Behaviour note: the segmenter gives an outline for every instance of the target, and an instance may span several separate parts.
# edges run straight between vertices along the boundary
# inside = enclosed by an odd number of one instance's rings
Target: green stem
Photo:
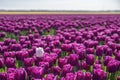
[[[116,73],[111,73],[110,80],[116,80]]]

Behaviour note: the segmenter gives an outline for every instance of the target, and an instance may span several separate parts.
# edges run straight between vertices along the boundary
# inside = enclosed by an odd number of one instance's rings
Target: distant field
[[[120,12],[0,12],[0,14],[120,14]]]

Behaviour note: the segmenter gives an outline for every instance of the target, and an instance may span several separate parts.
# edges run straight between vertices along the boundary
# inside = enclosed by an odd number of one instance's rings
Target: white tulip
[[[42,57],[44,55],[44,51],[42,47],[38,47],[37,49],[36,47],[36,56],[38,57]]]

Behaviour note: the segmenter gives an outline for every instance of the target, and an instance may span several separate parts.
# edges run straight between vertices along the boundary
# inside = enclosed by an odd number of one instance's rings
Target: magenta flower
[[[13,73],[8,73],[7,76],[7,80],[16,80],[14,71]]]
[[[82,68],[86,70],[89,70],[90,69],[90,65],[85,62],[87,61],[83,61],[82,64]]]
[[[13,58],[7,57],[6,62],[5,60],[5,65],[9,68],[15,68],[16,67],[15,64],[15,59]]]
[[[79,59],[82,60],[84,60],[85,56],[85,50],[83,49],[78,49],[77,52],[78,56],[79,54]]]
[[[77,78],[76,76],[77,80],[84,80],[84,78],[85,76],[83,71],[78,71],[77,73],[76,71]]]
[[[107,80],[107,73],[105,72],[101,69],[94,69],[93,76],[93,80]]]
[[[68,61],[72,66],[77,66],[78,65],[78,61],[79,57],[77,54],[70,54],[70,58],[69,56]]]
[[[114,73],[119,70],[120,62],[119,62],[116,60],[113,60],[109,61],[109,62],[107,66],[108,72],[113,73]]]
[[[93,54],[88,54],[90,55],[87,55],[86,59],[86,63],[90,65],[93,65],[95,60],[95,58]]]
[[[40,67],[38,67],[34,66],[32,70],[32,74],[31,72],[32,77],[36,78],[40,78],[41,79],[43,77],[44,73],[44,68]]]
[[[62,76],[64,76],[68,73],[69,73],[73,71],[73,67],[69,64],[67,64],[63,66],[62,71]]]
[[[7,73],[5,72],[1,72],[0,75],[0,80],[7,80]]]
[[[101,64],[94,64],[94,69],[102,69],[103,68]]]
[[[92,74],[90,72],[86,72],[84,78],[84,80],[91,80],[92,78]]]
[[[48,73],[45,79],[46,80],[58,80],[58,76],[57,75],[55,76],[54,74],[50,73],[49,75]]]
[[[61,71],[61,68],[58,66],[54,66],[52,71],[53,71],[54,74],[59,75],[60,75]]]
[[[4,62],[4,58],[0,58],[0,68],[3,68],[5,64]]]
[[[65,79],[66,80],[76,80],[76,75],[73,73],[67,73]]]
[[[104,54],[104,50],[102,46],[97,46],[96,51],[96,55],[98,56],[102,56]]]
[[[33,58],[24,58],[24,65],[25,67],[32,66],[34,62]]]
[[[62,68],[66,63],[67,65],[68,60],[65,58],[59,58],[58,63],[58,65]]]
[[[118,52],[117,54],[116,52],[115,58],[120,61],[120,52]]]
[[[20,68],[16,70],[16,72],[15,76],[16,80],[26,80],[27,78],[27,74],[24,68]]]

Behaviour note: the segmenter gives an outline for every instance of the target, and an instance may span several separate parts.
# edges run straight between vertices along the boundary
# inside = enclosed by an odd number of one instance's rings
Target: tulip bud
[[[2,72],[1,74],[0,72],[0,80],[7,80],[7,73],[6,72]]]
[[[7,57],[7,58],[5,62],[6,66],[9,68],[14,68],[15,66],[15,59],[13,58]]]
[[[4,58],[0,58],[0,68],[3,68],[4,66]]]
[[[27,78],[27,74],[24,68],[20,68],[16,70],[16,75],[15,73],[16,80],[26,80]]]
[[[86,59],[86,63],[90,65],[93,65],[95,60],[95,58],[93,54],[88,54],[90,55],[87,55]]]
[[[79,65],[78,64],[78,60],[79,56],[76,54],[70,54],[70,56],[68,60],[69,63],[73,66]]]
[[[32,75],[32,77],[37,78],[42,78],[44,74],[44,68],[40,67],[38,67],[34,66],[31,73]]]
[[[32,66],[34,62],[33,58],[24,58],[24,66],[29,67],[27,66]]]
[[[73,67],[69,64],[67,64],[63,66],[62,71],[62,76],[65,76],[67,72],[68,73],[73,71]]]
[[[115,58],[120,61],[120,52],[118,53],[116,53]]]
[[[101,69],[94,69],[93,76],[93,80],[107,80],[107,73],[105,72]]]
[[[48,74],[45,80],[58,80],[58,76],[56,75],[55,77],[55,75],[51,73],[52,74]]]
[[[77,80],[84,80],[84,78],[85,76],[83,71],[79,71],[75,74],[77,74],[77,78],[76,76]]]
[[[67,65],[68,60],[65,58],[59,58],[58,63],[58,65],[62,68],[66,63]]]
[[[75,74],[71,73],[67,73],[65,79],[66,80],[76,80],[76,78]]]
[[[109,62],[107,66],[108,72],[113,73],[114,73],[119,70],[119,68],[120,62],[119,62],[116,60],[113,60],[109,61]]]
[[[109,56],[105,56],[104,61],[104,65],[107,66],[109,62],[110,61],[114,59],[113,57]]]
[[[53,69],[53,73],[57,75],[59,75],[61,71],[61,68],[58,66],[54,66]]]
[[[96,55],[98,56],[102,56],[102,55],[104,52],[103,47],[101,46],[97,46],[96,51]]]
[[[87,61],[83,61],[82,64],[82,68],[86,70],[89,70],[90,69],[90,65],[85,62]]]
[[[92,74],[90,72],[86,72],[85,75],[84,80],[91,80],[92,78]]]

